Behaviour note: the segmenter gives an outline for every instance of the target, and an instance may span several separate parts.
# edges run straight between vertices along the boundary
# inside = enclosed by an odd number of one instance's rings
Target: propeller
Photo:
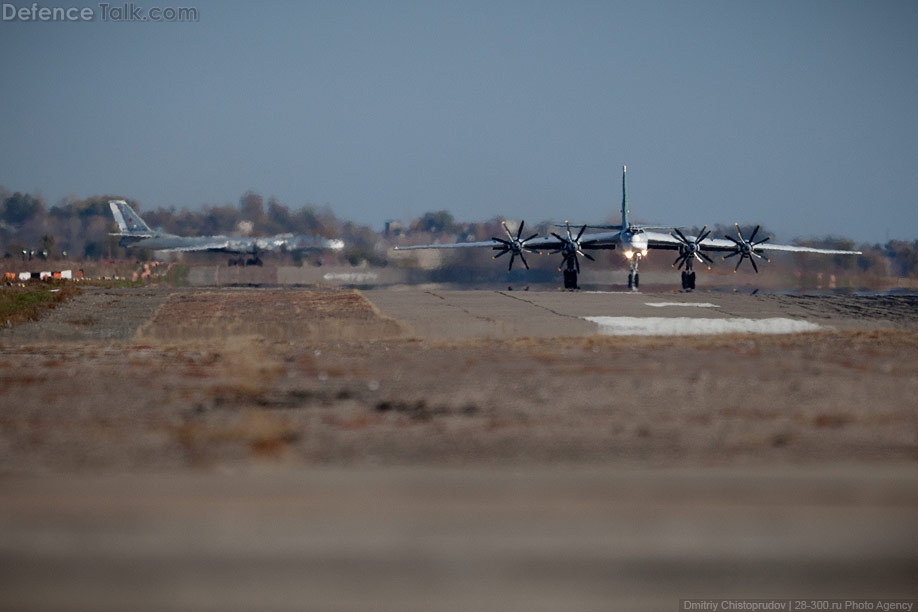
[[[492,236],[492,240],[502,244],[493,246],[493,250],[500,250],[498,254],[491,258],[496,259],[509,252],[511,255],[507,272],[511,271],[515,259],[518,255],[528,271],[529,267],[523,254],[523,250],[527,250],[526,243],[539,235],[538,232],[524,239],[521,239],[522,232],[526,221],[521,221],[515,238],[506,225],[506,222],[502,221],[502,225],[507,235],[507,240]]]
[[[756,273],[758,273],[758,268],[754,258],[762,259],[770,263],[770,259],[766,258],[756,252],[755,247],[771,239],[770,235],[758,241],[754,240],[760,228],[758,224],[748,239],[744,238],[737,222],[735,224],[736,230],[740,240],[738,240],[727,234],[723,236],[735,244],[735,249],[729,254],[723,257],[724,260],[739,255],[740,257],[734,269],[735,273],[744,260],[748,258]]]
[[[592,261],[596,261],[594,257],[587,253],[583,252],[579,241],[588,225],[582,226],[575,238],[572,234],[571,228],[568,221],[565,221],[566,233],[566,238],[553,232],[550,234],[562,243],[561,247],[551,252],[550,254],[561,253],[563,259],[559,271],[572,260],[578,275],[580,270],[578,255],[582,256]]]
[[[713,260],[701,250],[700,243],[711,233],[706,224],[697,237],[693,240],[689,240],[678,228],[674,228],[675,236],[671,231],[670,235],[677,239],[681,243],[679,249],[679,255],[673,263],[674,268],[678,262],[678,269],[682,268],[690,258],[694,257],[698,262],[703,263],[712,264]],[[710,269],[710,264],[707,268]]]

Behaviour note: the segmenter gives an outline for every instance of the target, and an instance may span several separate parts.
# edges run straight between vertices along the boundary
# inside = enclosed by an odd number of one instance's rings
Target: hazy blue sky
[[[236,3],[135,1],[142,8],[193,6],[201,11],[198,23],[0,23],[0,184],[10,190],[40,192],[52,204],[65,195],[119,194],[139,199],[145,208],[235,202],[249,188],[292,205],[329,204],[339,216],[371,224],[445,208],[463,220],[493,217],[599,221],[608,217],[620,202],[620,166],[628,163],[631,209],[644,221],[690,225],[721,222],[762,222],[784,238],[835,233],[869,241],[918,237],[918,1],[516,2],[485,1]],[[55,0],[41,6],[84,6]]]

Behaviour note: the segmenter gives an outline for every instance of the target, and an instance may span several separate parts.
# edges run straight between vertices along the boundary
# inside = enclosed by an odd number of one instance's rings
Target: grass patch
[[[53,308],[79,294],[80,290],[77,286],[69,282],[56,283],[47,281],[26,283],[24,287],[18,286],[9,286],[0,288],[0,324],[10,326],[38,319],[47,310]]]

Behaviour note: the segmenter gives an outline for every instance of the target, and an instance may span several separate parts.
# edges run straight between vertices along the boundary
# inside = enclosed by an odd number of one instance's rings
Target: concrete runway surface
[[[711,292],[688,293],[523,291],[497,291],[413,290],[372,290],[362,292],[382,313],[408,325],[417,336],[453,338],[473,337],[488,338],[582,336],[598,334],[601,330],[583,317],[670,317],[708,319],[744,319],[761,320],[778,318],[809,322],[826,329],[856,330],[899,328],[918,329],[918,298],[871,296],[793,296],[766,294],[757,295]]]

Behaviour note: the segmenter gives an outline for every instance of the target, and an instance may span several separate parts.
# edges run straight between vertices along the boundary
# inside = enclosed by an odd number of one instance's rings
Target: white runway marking
[[[374,272],[346,273],[336,273],[330,272],[323,275],[323,280],[338,280],[346,282],[359,283],[363,283],[376,280],[379,276]]]
[[[718,305],[710,303],[701,303],[665,302],[653,302],[649,303],[644,303],[648,306],[655,307],[668,307],[672,306],[679,307],[688,307],[711,308],[716,308],[720,306]]]
[[[820,326],[810,322],[785,318],[750,319],[744,318],[714,319],[679,317],[620,317],[598,316],[584,318],[599,325],[601,334],[606,335],[700,335],[733,333],[778,334],[805,332],[819,330]]]

